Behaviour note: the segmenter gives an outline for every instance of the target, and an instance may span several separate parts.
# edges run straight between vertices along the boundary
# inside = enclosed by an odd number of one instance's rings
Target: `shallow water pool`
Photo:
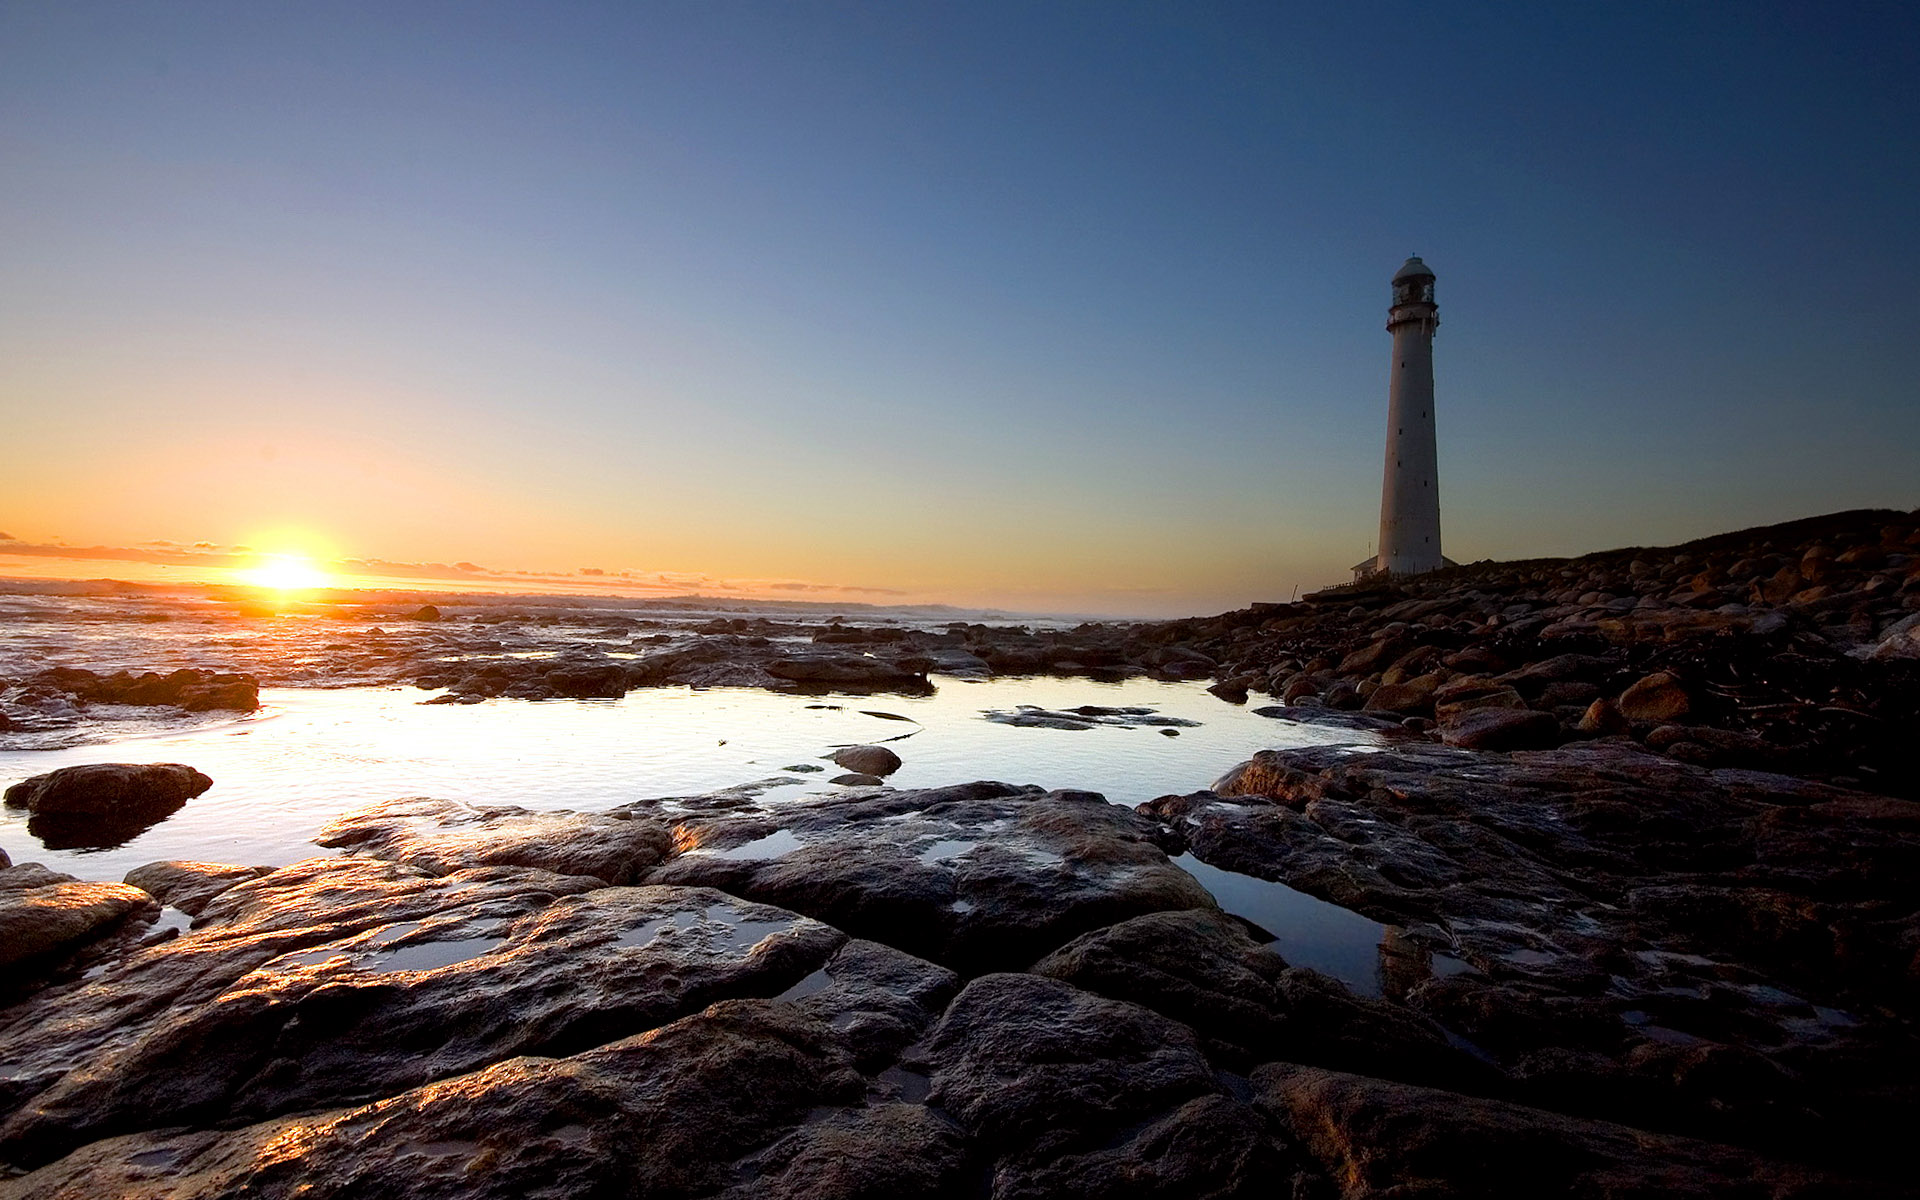
[[[23,811],[0,809],[0,846],[17,862],[38,861],[86,879],[118,879],[132,867],[163,858],[274,865],[322,853],[310,840],[332,817],[357,806],[405,795],[544,809],[596,810],[642,798],[694,794],[776,778],[787,780],[760,793],[770,801],[838,791],[828,780],[841,770],[824,758],[836,746],[883,741],[905,761],[887,783],[904,789],[985,779],[1096,791],[1123,805],[1200,788],[1259,749],[1330,743],[1377,744],[1370,734],[1267,718],[1215,698],[1199,684],[1133,680],[1113,684],[1047,677],[974,681],[939,676],[931,696],[802,696],[747,689],[640,688],[617,700],[422,704],[434,694],[413,688],[264,689],[259,713],[108,742],[56,750],[0,750],[0,787],[58,767],[89,762],[185,762],[213,777],[214,787],[130,841],[108,848],[50,850],[30,831]],[[985,718],[1023,705],[1055,711],[1084,706],[1148,709],[1196,725],[1130,724],[1125,715],[1082,729],[1019,726]]]

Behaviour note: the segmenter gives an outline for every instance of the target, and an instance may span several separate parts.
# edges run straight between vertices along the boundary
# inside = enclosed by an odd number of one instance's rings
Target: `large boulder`
[[[144,764],[104,763],[71,766],[28,778],[7,788],[4,797],[6,805],[45,815],[96,815],[109,817],[172,811],[212,786],[212,779],[191,767],[175,763]]]

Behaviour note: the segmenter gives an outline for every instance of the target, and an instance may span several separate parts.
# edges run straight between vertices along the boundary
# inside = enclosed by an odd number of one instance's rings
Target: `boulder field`
[[[146,865],[121,884],[81,884],[32,865],[0,867],[0,930],[15,953],[0,1023],[0,1197],[1087,1197],[1884,1196],[1910,1194],[1904,1133],[1920,1115],[1920,1049],[1911,1022],[1920,969],[1920,804],[1766,772],[1686,763],[1620,739],[1506,754],[1407,741],[1377,753],[1339,746],[1260,754],[1206,789],[1124,809],[1093,794],[981,782],[930,790],[863,789],[779,804],[734,791],[569,814],[406,798],[345,813],[319,839],[342,853],[272,869],[185,862]],[[1264,888],[1324,913],[1343,905],[1372,970],[1346,982],[1306,965],[1314,932],[1244,898]]]

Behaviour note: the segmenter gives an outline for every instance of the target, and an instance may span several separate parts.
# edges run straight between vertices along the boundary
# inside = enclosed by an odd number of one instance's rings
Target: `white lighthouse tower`
[[[1438,324],[1434,274],[1417,256],[1409,258],[1392,279],[1393,294],[1387,327],[1394,338],[1378,552],[1373,564],[1373,573],[1418,574],[1452,564],[1442,556],[1437,477],[1432,341]]]

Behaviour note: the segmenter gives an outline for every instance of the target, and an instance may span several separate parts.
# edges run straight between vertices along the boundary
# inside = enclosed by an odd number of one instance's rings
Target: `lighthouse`
[[[1367,574],[1411,575],[1453,564],[1442,557],[1438,492],[1432,342],[1438,325],[1434,274],[1417,256],[1409,258],[1392,278],[1392,302],[1386,327],[1392,336],[1389,403],[1378,552]]]

